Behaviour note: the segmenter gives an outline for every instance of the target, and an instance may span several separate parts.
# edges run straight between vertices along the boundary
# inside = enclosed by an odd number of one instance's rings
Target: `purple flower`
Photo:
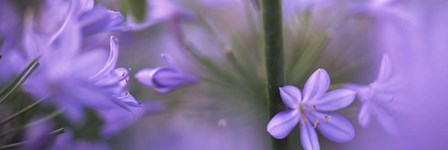
[[[75,139],[72,132],[70,130],[66,130],[65,133],[62,134],[57,136],[56,141],[55,141],[53,146],[52,147],[53,150],[79,150],[109,150],[111,149],[105,142],[101,141],[95,141],[77,140]]]
[[[169,22],[176,21],[182,19],[189,19],[193,18],[193,13],[188,10],[177,5],[171,0],[147,0],[147,13],[143,23],[138,23],[130,14],[128,17],[127,24],[131,30],[141,30],[149,27],[155,24],[162,22]]]
[[[268,124],[267,131],[274,137],[278,139],[285,138],[300,121],[301,137],[301,143],[305,150],[312,150],[320,149],[317,135],[314,128],[318,129],[322,135],[335,142],[346,142],[351,140],[354,136],[354,129],[349,121],[339,114],[330,112],[343,108],[351,104],[355,97],[355,93],[353,90],[345,89],[339,89],[326,93],[330,84],[330,79],[327,73],[324,69],[319,69],[313,73],[306,83],[302,94],[300,90],[293,86],[285,86],[280,88],[281,97],[283,102],[289,109],[281,112],[274,116]]]
[[[53,125],[50,121],[46,120],[34,120],[32,126],[27,129],[25,137],[25,143],[22,148],[24,150],[36,150],[46,149],[50,146],[54,139],[50,134],[53,129]]]
[[[161,57],[170,65],[166,67],[148,68],[141,70],[134,77],[143,84],[149,87],[154,88],[157,92],[162,93],[166,93],[178,88],[195,83],[198,80],[197,77],[190,73],[183,70],[175,61],[172,57],[166,54],[162,54]]]
[[[376,19],[390,19],[390,20],[395,22],[396,23],[400,23],[404,22],[409,23],[410,19],[408,14],[407,13],[400,5],[401,5],[399,1],[395,0],[369,0],[360,5],[354,7],[350,10],[352,14],[359,15],[366,15],[372,17]]]
[[[382,59],[380,70],[376,80],[372,83],[367,86],[363,86],[356,88],[358,96],[362,103],[361,109],[359,115],[359,124],[363,127],[367,127],[371,119],[371,116],[375,116],[379,122],[389,133],[394,135],[398,134],[394,119],[391,114],[389,106],[394,99],[394,94],[396,91],[397,86],[395,86],[394,81],[392,74],[392,68],[390,60],[388,55],[384,55]]]

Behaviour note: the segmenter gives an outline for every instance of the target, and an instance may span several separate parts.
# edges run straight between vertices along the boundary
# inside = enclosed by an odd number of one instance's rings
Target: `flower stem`
[[[263,27],[263,47],[265,58],[265,63],[267,78],[267,101],[269,116],[270,119],[277,113],[278,113],[283,106],[281,102],[280,96],[278,88],[282,85],[284,81],[283,66],[283,51],[282,28],[281,1],[282,0],[261,0],[261,12]],[[271,138],[273,150],[283,150],[288,148],[287,139],[279,140]]]
[[[4,119],[0,121],[0,126],[3,125],[11,120],[15,119],[16,118],[30,110],[37,106],[39,104],[47,98],[45,97],[41,99],[40,99],[37,101],[28,106],[21,110]]]

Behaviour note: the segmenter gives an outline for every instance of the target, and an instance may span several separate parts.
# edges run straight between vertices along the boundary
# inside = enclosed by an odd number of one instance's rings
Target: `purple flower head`
[[[165,22],[175,21],[183,19],[190,19],[194,18],[193,13],[186,9],[177,5],[171,0],[147,0],[147,13],[143,23],[138,23],[130,14],[128,17],[127,24],[131,30],[141,30],[149,27],[153,25],[158,23]]]
[[[40,43],[41,37],[37,35],[29,37],[26,56],[40,55],[39,63],[41,64],[36,71],[24,84],[25,90],[37,98],[45,98],[50,100],[46,102],[51,103],[64,110],[64,115],[74,123],[82,123],[84,114],[84,107],[94,108],[107,108],[119,106],[123,108],[128,109],[129,104],[137,105],[139,104],[125,89],[127,77],[127,70],[120,69],[114,69],[118,54],[118,50],[115,39],[111,38],[111,56],[105,61],[107,54],[100,50],[92,50],[81,53],[81,30],[79,25],[75,22],[71,22],[66,25],[62,31],[54,41],[48,44],[45,42]]]
[[[96,7],[92,9],[81,14],[80,13],[79,20],[83,26],[82,31],[84,36],[92,35],[97,33],[110,31],[115,30],[121,30],[126,28],[121,25],[124,19],[120,12],[109,10],[103,7]]]
[[[170,65],[166,67],[148,68],[140,70],[135,76],[141,83],[149,87],[154,88],[157,92],[162,93],[166,93],[178,88],[195,83],[198,80],[196,76],[190,73],[183,70],[175,61],[172,57],[166,54],[162,54],[161,57]]]
[[[267,131],[274,137],[278,139],[285,138],[298,123],[300,123],[301,135],[301,143],[305,150],[316,150],[320,149],[316,132],[314,128],[318,129],[322,135],[335,142],[346,142],[351,140],[354,136],[354,129],[351,123],[344,117],[336,113],[331,112],[345,107],[351,104],[355,96],[355,91],[348,89],[339,89],[326,93],[330,85],[330,79],[327,73],[324,69],[317,69],[307,81],[304,87],[303,93],[297,88],[293,86],[284,86],[280,88],[280,92],[283,103],[290,109],[283,111],[275,115],[268,124]]]
[[[371,120],[371,116],[375,116],[380,124],[385,128],[387,132],[394,135],[398,134],[396,125],[394,119],[391,114],[389,106],[394,99],[394,95],[397,90],[397,87],[394,81],[392,74],[392,68],[391,64],[390,59],[388,55],[384,55],[382,59],[380,70],[378,74],[377,79],[372,83],[367,86],[361,86],[356,88],[358,96],[362,103],[361,109],[359,115],[359,124],[363,127],[367,127]]]

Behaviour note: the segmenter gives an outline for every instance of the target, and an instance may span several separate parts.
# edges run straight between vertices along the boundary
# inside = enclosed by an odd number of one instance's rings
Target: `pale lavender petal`
[[[297,124],[299,120],[300,116],[300,115],[299,111],[295,110],[288,110],[280,112],[273,117],[270,121],[267,126],[267,131],[274,137],[278,139],[282,139],[286,137]]]
[[[90,78],[91,81],[95,81],[108,74],[115,68],[117,62],[118,56],[118,50],[119,52],[118,44],[118,40],[112,36],[110,38],[110,51],[109,56],[104,65],[102,69],[92,76]]]
[[[91,50],[77,57],[76,58],[76,63],[73,63],[71,71],[77,76],[79,76],[87,79],[92,76],[99,70],[100,70],[105,61],[107,57],[107,53],[105,51],[101,50]]]
[[[171,55],[164,53],[162,53],[161,56],[161,58],[165,60],[165,62],[167,62],[170,66],[178,68],[182,68],[180,66],[174,59]]]
[[[141,102],[137,101],[128,91],[126,91],[122,93],[121,96],[117,96],[117,100],[118,99],[129,105],[129,106],[138,107],[142,106]]]
[[[360,111],[358,117],[358,121],[361,127],[365,128],[368,127],[368,126],[370,122],[370,118],[371,116],[368,108],[368,104],[363,104],[360,109]]]
[[[385,54],[382,59],[382,60],[379,73],[378,74],[377,80],[378,82],[385,81],[390,78],[390,77],[392,73],[392,67],[390,59],[388,55],[386,54]]]
[[[330,79],[328,73],[323,69],[319,69],[313,73],[307,81],[304,87],[303,94],[303,100],[304,102],[309,101],[311,101],[318,98],[324,94],[328,89],[330,84]]]
[[[309,102],[310,105],[314,105],[317,110],[322,111],[332,111],[340,109],[346,107],[352,103],[355,97],[356,93],[355,91],[347,89],[338,89],[332,91],[325,94],[320,98],[316,100]]]
[[[375,109],[377,117],[376,115],[378,121],[381,125],[389,134],[393,135],[397,135],[399,134],[397,125],[396,124],[395,120],[392,115],[385,110],[381,107],[378,107]]]
[[[80,15],[79,20],[82,26],[82,31],[84,36],[87,36],[92,35],[96,33],[109,31],[114,30],[120,28],[120,26],[124,19],[120,12],[118,12],[112,11],[102,7],[95,7],[95,8],[88,11]]]
[[[154,87],[153,81],[152,80],[155,69],[153,68],[146,68],[144,69],[143,69],[139,71],[135,74],[135,78],[141,83],[146,86],[150,87]]]
[[[311,123],[308,121],[305,122],[301,124],[300,132],[301,136],[300,136],[302,147],[306,150],[319,150],[320,148],[319,142],[318,139],[317,134]]]
[[[300,90],[296,87],[288,85],[289,86],[284,86],[279,88],[281,97],[284,104],[290,108],[294,109],[298,108],[298,104],[300,103],[302,99]]]
[[[353,139],[355,134],[354,128],[353,127],[349,120],[348,120],[344,117],[336,113],[331,113],[325,114],[317,112],[315,112],[314,114],[316,118],[316,115],[320,120],[320,122],[317,126],[318,129],[322,135],[323,135],[330,140],[336,142],[347,142]]]

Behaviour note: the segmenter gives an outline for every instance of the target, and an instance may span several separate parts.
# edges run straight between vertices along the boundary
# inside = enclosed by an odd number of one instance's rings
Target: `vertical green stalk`
[[[283,51],[282,28],[281,1],[282,0],[261,0],[261,12],[263,27],[263,48],[265,55],[265,64],[267,76],[267,101],[269,116],[270,119],[277,113],[278,113],[283,106],[280,98],[279,87],[283,84],[284,80],[283,67]],[[284,150],[288,148],[287,141],[286,139],[282,140],[271,138],[273,150]]]

